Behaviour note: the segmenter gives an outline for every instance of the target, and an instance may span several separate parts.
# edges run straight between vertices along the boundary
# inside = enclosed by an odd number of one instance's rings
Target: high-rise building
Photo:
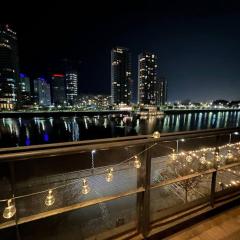
[[[17,97],[17,87],[19,76],[18,56],[17,43],[17,37],[15,32],[6,24],[2,24],[0,27],[0,109],[11,109],[15,108]]]
[[[31,105],[32,103],[30,83],[30,79],[26,74],[20,73],[20,75],[18,87],[19,88],[18,95],[18,104],[22,109],[22,107],[26,107],[27,105]]]
[[[20,73],[19,86],[19,88],[20,92],[24,93],[25,92],[29,93],[31,92],[30,87],[30,79],[26,74],[22,73]]]
[[[78,93],[78,75],[77,71],[67,71],[65,75],[66,85],[66,96],[67,102],[70,106],[71,105],[75,104],[77,99]]]
[[[53,74],[51,80],[52,94],[52,98],[53,104],[58,105],[65,105],[66,103],[66,90],[65,79],[65,75],[63,74]]]
[[[139,104],[150,105],[156,105],[156,94],[155,90],[157,78],[157,58],[155,54],[147,52],[145,52],[138,55],[138,102]]]
[[[40,77],[34,80],[34,100],[35,104],[39,105],[40,106],[50,106],[51,104],[51,98],[50,85],[44,78]]]
[[[157,78],[156,85],[156,105],[165,105],[167,101],[168,90],[167,83],[166,79],[162,77],[163,78]]]
[[[131,101],[131,86],[132,82],[131,77],[132,77],[131,70],[131,55],[128,49],[126,48],[121,47],[117,47],[112,49],[111,54],[111,88],[112,104],[125,104],[129,105]]]

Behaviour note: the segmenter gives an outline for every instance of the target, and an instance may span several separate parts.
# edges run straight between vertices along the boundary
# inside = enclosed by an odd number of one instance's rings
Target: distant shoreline
[[[62,110],[64,111],[28,111],[0,112],[0,118],[9,117],[36,117],[41,116],[45,117],[68,116],[96,116],[100,115],[119,114],[129,115],[133,113],[134,113],[138,114],[136,112],[127,110],[112,110],[92,111],[66,111]],[[213,113],[220,112],[239,112],[240,110],[240,109],[164,109],[166,110],[160,110],[166,114],[175,114],[194,113],[204,113],[215,112]]]

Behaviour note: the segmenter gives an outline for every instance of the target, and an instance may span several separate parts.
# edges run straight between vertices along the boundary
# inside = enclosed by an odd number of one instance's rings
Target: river
[[[160,117],[151,117],[144,119],[137,116],[130,117],[122,114],[114,115],[110,114],[108,115],[86,116],[76,117],[66,116],[48,117],[0,118],[0,147],[7,147],[26,146],[38,144],[54,143],[61,142],[78,141],[90,139],[108,138],[113,137],[128,136],[146,134],[150,134],[157,130],[161,132],[165,132],[184,131],[216,128],[239,127],[240,121],[240,111],[231,111],[229,112],[214,112],[196,113],[166,114]]]

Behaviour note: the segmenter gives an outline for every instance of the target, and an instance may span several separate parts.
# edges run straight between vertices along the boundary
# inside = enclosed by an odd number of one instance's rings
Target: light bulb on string
[[[83,181],[82,190],[82,194],[86,195],[87,194],[90,192],[90,188],[88,184],[88,182],[86,178],[84,178]]]
[[[48,192],[48,194],[45,200],[45,205],[48,206],[52,206],[53,205],[55,201],[55,196],[54,198],[51,188]]]
[[[237,184],[237,182],[233,180],[232,179],[231,184],[236,186]]]
[[[160,138],[160,133],[157,131],[155,131],[152,136],[153,138],[158,139]]]
[[[199,160],[201,164],[206,164],[206,155],[204,152],[201,157],[200,156]]]
[[[134,161],[134,167],[138,169],[141,167],[141,162],[138,157],[139,156],[134,156],[135,160]]]
[[[9,219],[13,217],[14,216],[16,212],[16,208],[14,203],[13,203],[12,199],[9,199],[7,202],[7,206],[4,210],[3,212],[3,216],[5,219]]]
[[[187,155],[186,160],[189,164],[190,163],[192,162],[192,157],[189,153],[189,155]]]
[[[192,154],[193,157],[197,157],[197,155],[194,151]]]
[[[239,155],[240,153],[240,147],[237,147],[236,149],[238,153]]]
[[[218,152],[215,152],[215,160],[218,164],[220,162],[221,158],[221,157]]]
[[[106,180],[107,182],[111,182],[113,179],[113,168],[109,168],[108,170],[107,168]]]
[[[231,160],[233,158],[233,154],[232,154],[231,150],[228,150],[227,155],[226,156],[227,160]]]

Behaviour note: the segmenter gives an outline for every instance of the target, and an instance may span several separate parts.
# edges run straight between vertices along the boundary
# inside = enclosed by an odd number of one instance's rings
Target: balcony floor
[[[163,239],[168,240],[224,240],[240,240],[240,205],[238,205],[219,213],[191,226]]]

